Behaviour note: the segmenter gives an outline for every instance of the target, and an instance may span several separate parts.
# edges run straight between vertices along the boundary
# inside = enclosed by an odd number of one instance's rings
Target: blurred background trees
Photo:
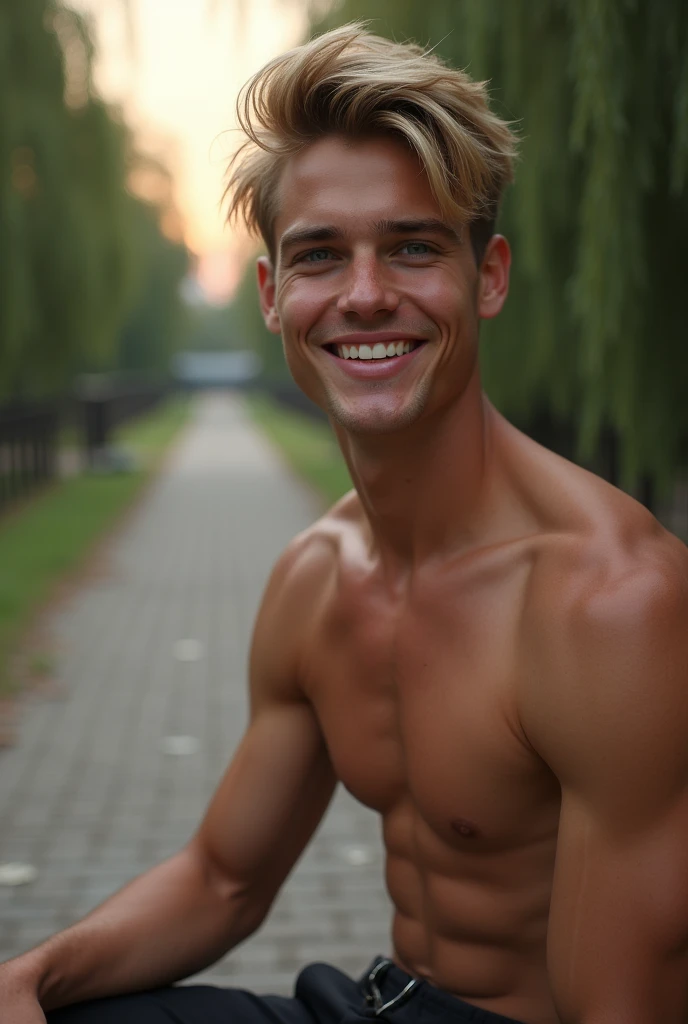
[[[116,110],[106,105],[94,91],[92,77],[94,50],[87,22],[56,0],[2,0],[0,7],[0,329],[0,401],[62,395],[78,371],[143,368],[166,372],[184,317],[178,288],[189,268],[189,256],[173,223],[174,211],[169,188],[144,199],[132,186],[136,176],[150,171],[151,160],[137,151],[132,134]],[[160,180],[170,176],[160,164],[154,170]]]
[[[670,485],[688,464],[688,403],[683,399],[688,368],[683,291],[684,241],[688,228],[688,6],[678,0],[652,5],[633,0],[346,0],[303,0],[312,10],[311,29],[318,32],[352,19],[368,19],[374,31],[432,46],[451,62],[488,81],[495,106],[518,127],[522,152],[516,183],[506,197],[500,225],[515,250],[511,295],[501,317],[483,325],[482,357],[486,390],[497,406],[517,424],[561,452],[586,462],[649,499],[653,484]],[[0,399],[62,394],[78,372],[107,369],[166,372],[176,349],[217,350],[250,346],[262,357],[265,385],[284,385],[287,374],[278,339],[265,331],[258,308],[252,260],[230,305],[222,308],[182,300],[180,286],[193,271],[193,260],[183,243],[167,161],[143,153],[118,111],[102,101],[92,85],[93,43],[88,23],[59,0],[0,0]]]

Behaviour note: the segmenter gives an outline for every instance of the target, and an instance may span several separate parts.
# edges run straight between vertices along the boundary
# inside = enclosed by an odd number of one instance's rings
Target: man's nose
[[[395,311],[399,303],[399,297],[396,290],[392,287],[384,268],[372,255],[352,260],[343,281],[343,288],[337,302],[338,312],[345,314],[355,314],[362,318],[371,318],[381,312]]]

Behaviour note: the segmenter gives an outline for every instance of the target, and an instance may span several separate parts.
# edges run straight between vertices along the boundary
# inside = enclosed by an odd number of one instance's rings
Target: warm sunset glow
[[[243,234],[226,227],[220,206],[226,165],[235,145],[235,103],[241,85],[267,60],[298,42],[306,31],[306,0],[69,0],[72,6],[93,18],[99,50],[96,84],[107,100],[121,104],[143,147],[162,156],[174,175],[174,196],[181,212],[185,241],[198,256],[198,278],[211,299],[226,299],[238,282],[244,262],[255,250],[255,245]],[[130,11],[132,34],[128,32],[126,10]]]

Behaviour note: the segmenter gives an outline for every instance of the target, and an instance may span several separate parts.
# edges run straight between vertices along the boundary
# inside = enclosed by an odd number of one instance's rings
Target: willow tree
[[[132,247],[125,182],[128,133],[94,93],[91,77],[93,50],[86,24],[77,14],[50,0],[3,1],[0,6],[0,296],[0,399],[50,393],[63,388],[73,370],[85,362],[105,362],[114,349],[116,334],[131,288]]]
[[[181,296],[181,284],[190,269],[190,254],[179,238],[165,236],[160,227],[161,211],[158,205],[131,197],[131,215],[137,254],[137,286],[123,323],[118,333],[116,366],[118,370],[154,372],[163,375],[168,372],[173,354],[180,348],[190,328],[190,318]]]
[[[255,265],[253,261],[249,261],[230,306],[241,345],[252,348],[259,357],[262,367],[261,380],[267,385],[282,384],[291,379],[286,365],[282,346],[278,337],[268,331],[264,323],[260,308]]]
[[[484,327],[483,364],[487,391],[506,413],[524,424],[543,411],[575,423],[579,456],[590,457],[608,426],[619,437],[624,481],[630,485],[643,474],[665,483],[688,459],[688,358],[683,290],[688,213],[688,6],[681,0],[652,4],[635,0],[438,0],[426,5],[411,0],[344,0],[313,26],[317,31],[354,19],[370,19],[373,31],[432,45],[449,60],[490,83],[496,108],[516,122],[522,141],[516,182],[505,202],[500,227],[509,237],[515,254],[512,294],[501,317]]]

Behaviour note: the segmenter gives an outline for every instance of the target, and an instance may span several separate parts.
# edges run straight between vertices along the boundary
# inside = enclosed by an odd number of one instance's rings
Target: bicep
[[[548,962],[553,994],[563,1022],[611,1021],[646,1022],[661,1020],[683,1022],[688,1009],[688,786],[668,803],[660,802],[656,817],[644,816],[640,827],[615,816],[613,807],[601,807],[575,791],[564,787],[548,931]]]
[[[269,901],[291,869],[322,817],[332,796],[335,780],[325,745],[312,709],[307,703],[291,702],[264,706],[254,717],[213,798],[198,835],[205,852],[225,877],[237,886],[247,889],[255,888]]]
[[[250,725],[215,794],[197,837],[207,856],[233,885],[256,892],[261,900],[270,900],[302,851],[327,808],[336,784],[325,741],[313,707],[300,685],[302,654],[312,645],[310,609],[317,600],[328,565],[323,553],[306,540],[297,539],[279,560],[273,572],[255,624],[250,661]]]
[[[561,784],[562,800],[548,935],[548,961],[554,996],[562,1021],[583,1024],[590,1022],[684,1022],[688,1013],[688,691],[686,675],[688,664],[688,588],[683,580],[651,570],[626,577],[566,605],[538,660],[537,683],[524,707],[527,736]]]

